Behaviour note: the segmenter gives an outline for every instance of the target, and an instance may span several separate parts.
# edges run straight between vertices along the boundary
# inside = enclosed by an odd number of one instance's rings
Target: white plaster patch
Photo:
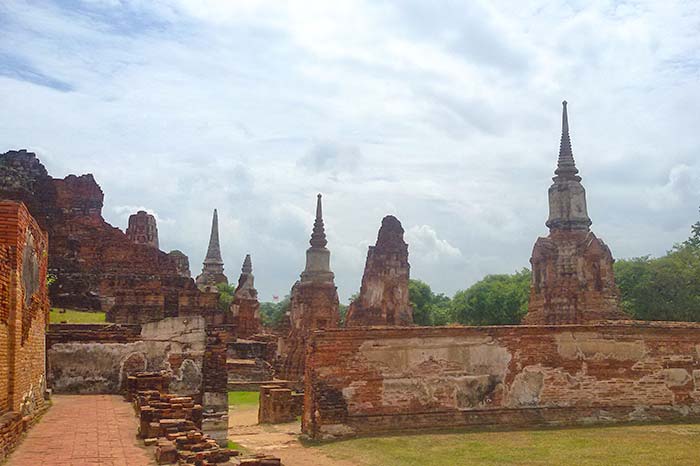
[[[613,339],[606,338],[597,333],[591,332],[566,332],[556,335],[557,348],[558,352],[563,358],[573,360],[579,359],[590,360],[596,360],[613,359],[622,361],[629,360],[641,360],[647,353],[645,344],[642,339],[631,341],[617,341]]]
[[[684,386],[691,381],[691,377],[687,370],[680,368],[669,368],[662,371],[664,375],[666,385],[670,387]]]

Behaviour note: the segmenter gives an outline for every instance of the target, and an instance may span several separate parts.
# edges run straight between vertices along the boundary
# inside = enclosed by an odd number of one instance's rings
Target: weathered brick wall
[[[48,238],[31,216],[24,204],[10,201],[0,201],[0,460],[4,458],[17,441],[21,432],[34,422],[38,414],[44,410],[45,370],[44,358],[45,348],[45,330],[48,318],[49,306],[46,282],[48,247]]]
[[[407,328],[332,330],[315,333],[307,351],[303,431],[315,438],[428,428],[450,428],[464,426],[559,424],[692,419],[700,421],[700,324],[625,321],[595,325]]]
[[[92,324],[88,325],[68,324],[52,325],[48,334],[47,373],[48,383],[56,393],[118,393],[123,392],[128,375],[142,371],[167,371],[171,374],[169,391],[189,395],[200,395],[202,387],[202,371],[206,340],[205,319],[198,316],[185,317],[173,317],[142,325],[128,325]]]

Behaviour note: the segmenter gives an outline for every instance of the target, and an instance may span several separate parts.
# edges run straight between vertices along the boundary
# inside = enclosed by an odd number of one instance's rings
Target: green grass
[[[247,453],[249,450],[245,447],[237,443],[230,440],[228,440],[227,447],[228,449],[241,451],[243,453]]]
[[[228,393],[228,402],[229,406],[257,406],[259,403],[259,392],[253,391],[233,391]]]
[[[68,309],[61,313],[59,309],[52,308],[50,311],[50,323],[60,323],[64,321],[68,323],[105,323],[105,312],[91,312],[72,310]]]
[[[700,443],[700,424],[675,424],[671,425],[661,425],[533,430],[501,432],[461,432],[372,437],[347,440],[313,446],[333,458],[349,460],[360,466],[388,466],[489,465],[561,465],[565,464],[588,465],[681,465],[700,464],[697,447]]]

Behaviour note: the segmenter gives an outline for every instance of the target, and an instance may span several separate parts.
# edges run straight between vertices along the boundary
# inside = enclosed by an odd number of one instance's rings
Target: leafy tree
[[[285,314],[289,310],[290,304],[290,299],[288,295],[280,302],[264,302],[260,303],[260,313],[262,322],[265,326],[272,327],[279,325]]]
[[[634,318],[644,320],[700,321],[700,222],[696,222],[691,228],[691,236],[685,241],[676,245],[664,256],[655,259],[647,256],[625,260],[617,260],[614,266],[616,278],[621,294],[621,306]]]
[[[218,305],[220,310],[228,310],[230,307],[236,287],[234,285],[225,283],[221,283],[217,285],[217,289],[219,293],[219,300]]]
[[[429,285],[424,282],[419,280],[411,279],[408,286],[409,294],[409,299],[413,308],[413,316],[415,324],[424,326],[443,325],[450,323],[450,298],[442,294],[434,294]]]
[[[512,274],[489,275],[466,290],[457,292],[451,302],[451,313],[454,319],[461,324],[474,325],[497,325],[518,324],[527,311],[530,281],[530,271],[525,268],[519,272]]]

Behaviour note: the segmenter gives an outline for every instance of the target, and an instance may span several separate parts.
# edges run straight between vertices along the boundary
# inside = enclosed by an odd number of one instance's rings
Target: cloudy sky
[[[368,245],[374,242],[382,216],[393,213],[402,221],[409,245],[412,276],[427,281],[435,291],[451,294],[492,273],[509,273],[526,266],[536,237],[546,234],[547,194],[559,146],[561,100],[568,99],[574,153],[587,191],[594,231],[608,243],[617,258],[661,254],[687,236],[700,204],[700,4],[695,1],[488,0],[480,1],[369,0],[365,1],[141,0],[2,0],[0,8],[0,151],[24,147],[37,153],[54,177],[92,172],[105,193],[104,218],[124,229],[129,215],[141,207],[157,215],[161,248],[184,250],[196,275],[206,250],[212,209],[219,209],[223,253],[229,278],[235,280],[245,253],[251,252],[261,299],[285,295],[303,268],[317,192],[322,192],[332,265],[342,300],[358,290]]]

